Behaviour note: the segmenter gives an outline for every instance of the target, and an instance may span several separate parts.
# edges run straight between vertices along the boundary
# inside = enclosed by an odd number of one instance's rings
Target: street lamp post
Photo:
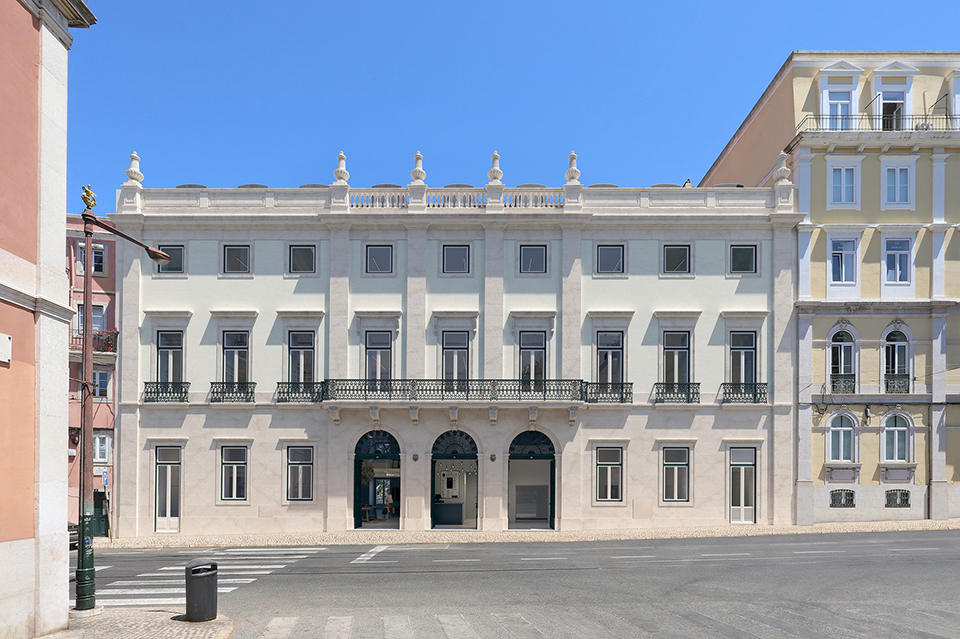
[[[82,215],[85,239],[84,252],[84,268],[81,395],[80,497],[78,559],[76,574],[76,610],[92,610],[95,606],[95,572],[92,542],[93,530],[93,345],[92,276],[93,271],[92,250],[93,227],[98,227],[144,248],[152,259],[162,265],[168,263],[170,259],[168,255],[133,238],[118,230],[112,223],[97,218],[92,210],[96,205],[95,195],[88,186],[83,188],[82,198],[86,207]]]

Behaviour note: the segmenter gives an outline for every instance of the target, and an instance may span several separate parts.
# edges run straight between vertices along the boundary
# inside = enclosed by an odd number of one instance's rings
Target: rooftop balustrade
[[[806,115],[797,126],[797,132],[828,132],[833,133],[856,132],[960,132],[960,115],[902,115],[898,114],[880,115],[858,114],[860,115]]]

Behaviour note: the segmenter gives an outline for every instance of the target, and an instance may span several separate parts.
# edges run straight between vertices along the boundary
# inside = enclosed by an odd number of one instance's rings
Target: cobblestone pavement
[[[94,548],[135,548],[209,546],[261,546],[364,545],[430,543],[563,542],[645,539],[725,537],[841,533],[960,529],[960,517],[945,520],[827,523],[806,526],[784,525],[735,525],[669,528],[665,527],[636,529],[556,531],[550,530],[511,530],[503,531],[447,530],[411,531],[397,530],[355,530],[336,532],[190,536],[174,535],[116,539],[94,538]]]
[[[233,622],[221,614],[215,620],[201,623],[194,623],[183,621],[183,611],[171,608],[153,607],[145,608],[106,609],[102,614],[70,620],[70,630],[46,636],[42,639],[225,639],[233,632]]]

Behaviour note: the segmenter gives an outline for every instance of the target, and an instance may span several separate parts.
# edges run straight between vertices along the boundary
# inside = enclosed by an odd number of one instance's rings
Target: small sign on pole
[[[108,474],[106,470],[105,469],[102,473],[102,482],[104,487],[108,486]]]

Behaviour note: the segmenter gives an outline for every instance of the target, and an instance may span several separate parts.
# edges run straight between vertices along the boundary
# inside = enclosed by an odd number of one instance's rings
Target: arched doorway
[[[555,476],[556,472],[555,449],[551,439],[541,432],[535,431],[524,431],[515,437],[509,448],[508,475],[508,527],[513,528],[555,528]]]
[[[447,431],[438,437],[432,448],[431,481],[431,524],[433,528],[477,528],[478,512],[478,449],[473,437],[462,431]]]
[[[390,433],[380,430],[373,430],[364,434],[357,443],[355,450],[354,486],[354,528],[399,528],[401,463],[400,458],[400,448],[397,441]]]

